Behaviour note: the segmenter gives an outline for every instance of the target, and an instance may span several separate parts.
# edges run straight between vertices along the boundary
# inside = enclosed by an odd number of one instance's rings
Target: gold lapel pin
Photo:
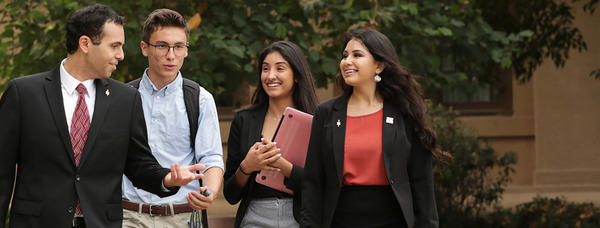
[[[341,126],[341,121],[338,119],[336,124],[338,128],[339,127]]]
[[[107,96],[111,95],[110,94],[110,93],[109,89],[106,89],[105,94]]]

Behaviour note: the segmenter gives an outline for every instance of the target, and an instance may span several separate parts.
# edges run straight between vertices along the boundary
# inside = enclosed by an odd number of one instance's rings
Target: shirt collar
[[[66,70],[64,67],[64,63],[66,62],[66,58],[61,62],[60,67],[60,73],[61,87],[65,89],[65,90],[69,95],[73,95],[75,91],[77,86],[81,83],[86,87],[86,92],[88,95],[92,92],[91,90],[95,91],[93,81],[94,83],[94,79],[90,79],[82,82],[76,79],[68,72]]]
[[[142,79],[140,83],[140,88],[152,94],[159,93],[166,95],[175,93],[177,90],[182,88],[182,76],[180,72],[179,72],[174,80],[160,90],[157,89],[157,88],[150,79],[147,73],[148,72],[148,68],[145,69]]]

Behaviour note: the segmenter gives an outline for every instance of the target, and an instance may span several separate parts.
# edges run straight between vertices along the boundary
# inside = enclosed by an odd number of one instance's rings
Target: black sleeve
[[[174,187],[168,188],[169,192],[166,192],[162,189],[164,177],[170,172],[170,170],[161,166],[152,154],[148,144],[147,130],[142,107],[140,94],[137,90],[135,93],[135,98],[131,113],[130,130],[129,145],[127,153],[127,158],[125,170],[125,174],[131,181],[134,186],[145,190],[161,197],[173,195],[179,190],[179,187]]]
[[[321,150],[323,143],[323,127],[322,120],[325,114],[321,112],[319,106],[315,111],[311,130],[311,134],[304,171],[304,179],[302,185],[302,193],[301,214],[300,227],[319,227],[322,219],[322,205],[320,204],[323,200],[324,176],[323,157],[323,153]]]
[[[284,178],[284,185],[288,188],[294,191],[294,194],[300,194],[301,192],[302,181],[304,174],[304,168],[299,166],[293,165],[289,178]]]
[[[439,222],[436,205],[433,180],[432,161],[432,153],[427,149],[424,146],[420,140],[415,134],[411,127],[408,134],[412,134],[411,141],[411,150],[408,165],[408,172],[413,200],[413,206],[415,217],[415,228],[435,228],[439,227]]]
[[[3,227],[12,193],[15,175],[15,171],[19,148],[20,122],[20,111],[19,98],[17,86],[12,80],[8,85],[0,100],[0,223],[0,227]]]
[[[241,186],[238,185],[235,174],[238,168],[245,157],[247,152],[241,145],[241,132],[243,125],[243,119],[239,112],[235,114],[235,115],[231,125],[227,145],[227,152],[226,169],[224,175],[224,183],[223,192],[226,199],[231,205],[238,203],[248,188],[248,184]]]

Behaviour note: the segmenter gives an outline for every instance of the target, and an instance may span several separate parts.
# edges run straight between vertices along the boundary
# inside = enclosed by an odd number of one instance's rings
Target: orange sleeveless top
[[[382,147],[382,132],[383,108],[375,113],[359,116],[347,116],[345,137],[344,152],[343,185],[389,185],[386,174],[383,160]]]

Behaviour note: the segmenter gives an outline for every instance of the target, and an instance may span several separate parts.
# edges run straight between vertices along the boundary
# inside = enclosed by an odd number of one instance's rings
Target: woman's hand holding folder
[[[249,173],[258,171],[262,170],[275,171],[280,171],[280,169],[275,167],[271,166],[271,164],[278,160],[281,156],[281,154],[276,146],[276,142],[271,142],[265,139],[262,139],[261,142],[257,142],[251,147],[246,156],[244,160],[240,163],[240,167],[244,172]]]

